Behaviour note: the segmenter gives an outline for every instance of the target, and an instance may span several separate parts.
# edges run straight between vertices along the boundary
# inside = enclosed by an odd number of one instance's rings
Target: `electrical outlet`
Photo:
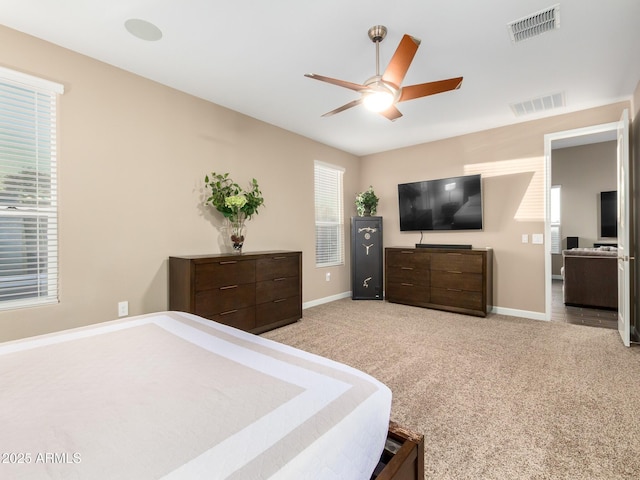
[[[128,316],[129,312],[128,311],[128,301],[122,301],[118,303],[118,316],[121,317]]]
[[[331,273],[329,272],[327,272],[325,276],[325,279],[328,283],[331,279]]]

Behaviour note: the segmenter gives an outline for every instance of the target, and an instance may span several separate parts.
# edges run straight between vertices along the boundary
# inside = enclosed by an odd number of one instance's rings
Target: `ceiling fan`
[[[376,74],[361,84],[336,79],[311,73],[305,74],[307,77],[353,90],[361,94],[360,98],[324,114],[323,116],[329,116],[341,112],[358,105],[363,104],[370,110],[377,112],[393,121],[403,115],[396,107],[397,103],[460,88],[463,77],[459,77],[402,87],[402,82],[415,55],[420,44],[420,40],[405,34],[402,39],[383,74],[379,73],[379,44],[385,37],[387,33],[387,27],[380,25],[371,27],[368,31],[368,36],[376,44]]]

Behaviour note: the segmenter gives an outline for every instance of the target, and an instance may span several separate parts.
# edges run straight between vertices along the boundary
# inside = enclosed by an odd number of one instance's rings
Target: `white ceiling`
[[[277,126],[358,155],[368,154],[629,99],[640,78],[640,0],[560,0],[560,28],[513,46],[507,30],[508,23],[554,5],[554,0],[393,0],[245,0],[240,2],[209,0],[0,0],[0,23]],[[398,104],[404,117],[392,122],[359,106],[325,119],[320,115],[357,98],[356,92],[303,77],[303,73],[315,73],[360,84],[375,73],[375,46],[366,35],[369,28],[382,23],[389,33],[380,46],[382,71],[405,33],[423,40],[403,83],[407,85],[463,76],[462,89]],[[515,117],[509,104],[563,91],[567,107],[523,117]],[[162,39],[152,43],[129,35],[123,23],[132,17],[154,23],[163,33]]]

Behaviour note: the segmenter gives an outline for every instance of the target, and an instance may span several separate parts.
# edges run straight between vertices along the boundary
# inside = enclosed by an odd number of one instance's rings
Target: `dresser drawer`
[[[423,252],[418,252],[415,250],[386,250],[386,266],[389,267],[412,267],[417,270],[424,270],[428,271],[430,267],[430,260],[431,254]]]
[[[255,307],[248,307],[250,308],[245,308],[229,310],[215,315],[211,315],[206,317],[214,321],[246,331],[254,329],[256,325],[255,316]]]
[[[195,293],[195,314],[207,317],[211,315],[248,307],[255,305],[255,284],[244,284],[221,287],[215,290],[204,290]]]
[[[446,289],[450,289],[479,292],[482,292],[483,286],[483,278],[481,273],[465,273],[453,271],[439,271],[435,270],[431,272],[431,283],[432,285]]]
[[[254,260],[224,260],[217,262],[195,264],[195,292],[218,288],[224,286],[251,283],[255,282],[256,276],[255,271],[256,265]]]
[[[256,328],[258,328],[276,322],[287,319],[298,319],[302,317],[300,298],[298,297],[292,297],[284,299],[280,299],[258,305],[256,308]]]
[[[298,297],[300,294],[300,286],[299,277],[282,277],[271,280],[260,281],[256,283],[256,303],[259,304],[269,302],[280,299],[292,297]]]
[[[482,292],[471,292],[457,289],[435,288],[431,288],[431,302],[435,304],[466,309],[483,311]]]
[[[426,286],[430,286],[430,275],[428,269],[421,269],[411,266],[387,266],[386,273],[387,284],[396,283],[406,283]]]
[[[299,277],[300,273],[300,259],[299,255],[274,255],[272,256],[267,256],[256,260],[256,281],[271,280],[271,279],[291,277]]]
[[[483,257],[480,255],[472,254],[450,253],[434,253],[431,257],[431,270],[457,271],[461,272],[482,273],[483,271]]]
[[[407,282],[387,282],[385,292],[385,298],[389,301],[393,302],[422,304],[423,303],[430,303],[430,288],[427,286],[414,284]]]

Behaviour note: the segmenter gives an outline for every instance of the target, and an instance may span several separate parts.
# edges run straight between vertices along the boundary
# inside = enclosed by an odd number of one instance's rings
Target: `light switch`
[[[543,244],[543,234],[532,234],[532,243],[535,244]]]
[[[528,238],[528,234],[522,234],[522,240],[521,240],[523,244],[525,244],[529,242]]]

